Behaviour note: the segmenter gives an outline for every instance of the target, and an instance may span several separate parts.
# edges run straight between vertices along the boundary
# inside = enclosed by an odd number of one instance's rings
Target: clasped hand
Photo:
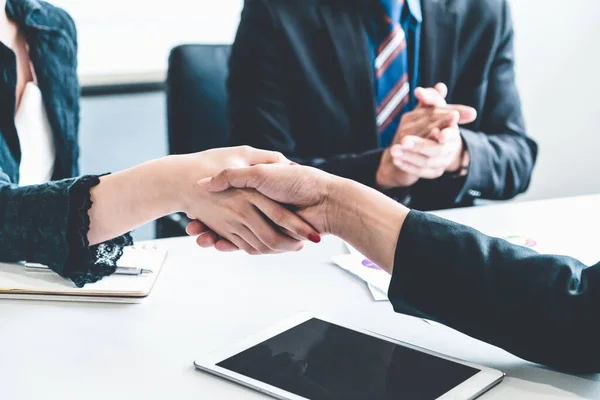
[[[395,137],[391,146],[384,151],[377,175],[377,182],[380,187],[387,189],[398,187],[408,187],[413,185],[420,179],[435,179],[441,176],[446,172],[453,172],[459,170],[468,155],[466,151],[460,134],[459,125],[472,122],[477,118],[476,110],[468,106],[456,105],[448,105],[445,100],[447,93],[447,87],[441,83],[434,88],[417,88],[414,92],[419,104],[416,109],[403,115]]]
[[[255,190],[234,188],[221,192],[210,192],[203,187],[202,180],[198,183],[198,171],[202,171],[204,177],[215,175],[227,168],[239,168],[262,164],[292,164],[281,153],[259,150],[246,146],[229,149],[215,149],[196,154],[181,156],[177,164],[186,166],[183,182],[188,187],[182,191],[184,199],[181,211],[187,213],[189,217],[195,220],[188,228],[188,234],[201,235],[198,239],[198,244],[219,243],[218,248],[223,251],[242,249],[251,254],[265,254],[300,250],[303,246],[303,240],[320,241],[319,233],[299,216],[280,204]]]

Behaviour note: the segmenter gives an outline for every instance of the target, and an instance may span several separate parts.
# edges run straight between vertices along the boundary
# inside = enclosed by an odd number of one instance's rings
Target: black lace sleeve
[[[92,205],[90,189],[99,183],[99,176],[85,176],[77,181],[71,188],[70,195],[70,207],[68,217],[68,227],[67,238],[69,245],[69,252],[66,263],[61,274],[72,280],[76,286],[81,287],[88,283],[93,283],[115,272],[117,262],[123,253],[123,248],[132,244],[132,237],[127,234],[95,246],[90,246],[87,237],[89,231],[90,221],[88,213]]]

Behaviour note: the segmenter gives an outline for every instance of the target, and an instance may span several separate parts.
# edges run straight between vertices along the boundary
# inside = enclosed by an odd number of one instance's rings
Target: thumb
[[[442,93],[435,89],[431,88],[427,88],[417,87],[414,92],[415,97],[419,103],[420,106],[431,107],[442,106],[446,105],[445,99]]]
[[[231,188],[258,188],[261,181],[259,171],[260,166],[256,166],[252,167],[230,168],[224,170],[214,177],[210,178],[206,178],[198,181],[198,185],[205,187],[210,192],[221,192]]]
[[[434,88],[444,99],[447,97],[448,93],[448,89],[445,83],[439,82],[441,83],[437,83]]]
[[[250,165],[267,164],[289,163],[290,162],[281,152],[257,149],[249,147],[248,150],[248,160]]]

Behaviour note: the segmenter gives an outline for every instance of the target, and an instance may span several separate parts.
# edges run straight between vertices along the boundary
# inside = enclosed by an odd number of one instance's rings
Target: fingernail
[[[315,233],[310,233],[308,236],[308,238],[311,242],[316,243],[320,243],[321,239],[320,235],[319,235]]]
[[[201,186],[205,186],[209,184],[212,180],[214,178],[210,177],[206,177],[208,178],[204,178],[198,181],[197,180],[197,185]]]
[[[414,141],[410,140],[406,140],[405,142],[404,140],[403,147],[409,149],[416,147]]]

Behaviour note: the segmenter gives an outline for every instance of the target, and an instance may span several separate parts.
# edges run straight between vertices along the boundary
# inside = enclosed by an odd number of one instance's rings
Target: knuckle
[[[286,219],[285,213],[280,209],[273,211],[271,215],[271,218],[274,223],[280,226],[282,226],[283,223],[285,223]]]
[[[268,247],[273,250],[277,250],[282,249],[282,240],[280,236],[274,232],[273,232],[268,235],[266,240],[267,244]]]

